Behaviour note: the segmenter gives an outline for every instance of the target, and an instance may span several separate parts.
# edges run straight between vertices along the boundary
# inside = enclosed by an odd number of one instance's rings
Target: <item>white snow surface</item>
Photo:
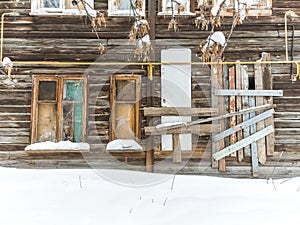
[[[56,143],[54,142],[47,141],[45,142],[41,142],[32,144],[25,147],[25,150],[88,150],[90,149],[90,145],[87,143],[76,143],[68,141],[61,141]]]
[[[300,217],[299,209],[300,195],[300,178],[275,180],[255,179],[235,179],[198,176],[176,175],[174,181],[172,175],[168,179],[158,184],[138,187],[119,185],[111,182],[89,169],[54,170],[15,169],[9,168],[0,168],[0,224],[7,225],[17,225],[21,224],[32,225],[122,225],[181,225],[185,224],[192,225],[213,225],[217,224],[228,225],[251,225],[256,224],[271,225],[298,224]],[[122,176],[128,176],[133,181],[141,177],[147,178],[151,174],[123,171]],[[151,176],[160,176],[152,173]]]
[[[134,140],[121,139],[117,139],[112,141],[107,144],[106,150],[110,151],[119,150],[129,150],[127,149],[134,150],[143,150],[143,148]]]

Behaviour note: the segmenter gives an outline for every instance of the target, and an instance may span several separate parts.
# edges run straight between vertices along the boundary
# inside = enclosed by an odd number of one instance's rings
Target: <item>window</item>
[[[131,1],[134,5],[136,1],[137,0],[108,0],[108,16],[135,16],[139,15],[141,16],[145,16],[145,1],[147,0],[142,0],[142,7],[141,9],[137,9],[134,13],[131,6]]]
[[[191,7],[190,0],[160,0],[159,5],[159,11],[158,15],[196,15],[192,12]],[[172,12],[173,10],[173,14]]]
[[[248,3],[248,5],[242,1],[240,1],[239,8],[240,10],[244,10],[247,8],[249,9],[247,13],[248,16],[271,16],[272,14],[272,0],[252,0],[251,4]],[[230,5],[226,8],[228,9],[224,11],[222,15],[227,16],[232,16],[233,14],[234,5],[235,3],[237,8],[237,0],[230,0]],[[216,4],[216,1],[214,1],[214,4]]]
[[[74,0],[31,0],[31,14],[58,14],[75,15],[79,15],[86,14],[83,3],[85,3],[85,6],[88,11],[93,10],[94,2],[94,0],[76,0],[77,4],[78,5],[73,5],[72,2]]]
[[[53,77],[35,77],[34,79],[32,109],[31,143],[49,141],[56,142],[61,141],[84,142],[85,130],[85,109],[86,99],[85,86],[86,82],[84,78],[80,77],[63,77],[59,78]]]
[[[116,75],[111,78],[111,122],[110,120],[111,128],[111,140],[120,139],[132,139],[138,141],[140,135],[139,132],[140,120],[139,116],[140,102],[139,104],[140,97],[141,77],[138,75]]]

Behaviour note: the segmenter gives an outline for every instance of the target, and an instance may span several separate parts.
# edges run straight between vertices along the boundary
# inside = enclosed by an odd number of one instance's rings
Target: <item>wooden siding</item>
[[[139,66],[105,66],[101,67],[93,66],[66,66],[60,67],[49,65],[17,65],[12,70],[13,78],[18,81],[13,86],[7,86],[0,82],[0,121],[1,165],[25,165],[50,167],[69,166],[78,166],[84,164],[81,157],[75,154],[66,155],[62,154],[49,156],[28,156],[22,151],[30,141],[32,75],[86,74],[88,78],[88,122],[87,141],[91,143],[94,154],[104,151],[105,146],[109,140],[109,119],[110,115],[109,96],[109,75],[118,73],[139,74],[143,76],[141,108],[147,106],[146,69]],[[30,0],[25,0],[17,1],[0,1],[0,13],[16,10],[21,15],[16,17],[5,17],[3,56],[8,56],[14,61],[60,61],[64,62],[123,61],[134,61],[132,45],[128,45],[127,38],[131,25],[129,17],[107,17],[107,28],[101,28],[99,33],[103,44],[107,46],[109,54],[102,56],[98,55],[97,46],[99,42],[85,18],[77,16],[30,16]],[[283,90],[283,97],[274,97],[274,102],[277,106],[275,110],[275,151],[274,156],[268,158],[263,168],[277,168],[274,173],[292,175],[297,169],[290,171],[285,167],[297,167],[300,159],[300,85],[299,81],[292,83],[290,79],[290,65],[278,64],[272,64],[273,90]],[[260,58],[262,52],[270,52],[272,61],[285,60],[284,13],[288,10],[292,10],[300,15],[300,1],[291,1],[275,0],[273,3],[272,16],[246,19],[243,24],[236,27],[225,51],[225,61],[255,61]],[[181,46],[192,49],[193,55],[193,61],[198,61],[199,43],[209,35],[209,31],[201,31],[196,28],[193,22],[193,17],[179,17],[179,32],[168,31],[168,23],[171,17],[157,16],[155,22],[152,26],[152,35],[156,40],[155,61],[160,61],[160,50],[170,46]],[[193,107],[210,107],[210,69],[206,66],[192,66],[192,89]],[[187,173],[191,171],[197,172],[198,160],[210,162],[212,156],[206,151],[212,147],[207,144],[209,136],[194,138],[195,148],[192,159],[182,172]],[[250,160],[246,159],[241,163],[229,159],[227,163],[227,174],[251,175]],[[297,17],[294,22],[288,22],[295,25],[294,53],[294,60],[300,60],[300,24]],[[156,66],[154,78],[155,82],[154,89],[155,96],[159,96],[160,84],[160,68]],[[95,9],[107,11],[107,0],[95,0]],[[159,146],[155,144],[155,161],[163,160],[168,153],[160,152]],[[230,18],[226,18],[220,30],[228,32],[230,28]],[[143,154],[131,155],[133,161],[143,162]],[[157,168],[157,172],[164,171],[175,166],[171,164],[166,168]],[[156,97],[153,107],[160,107],[160,99]],[[289,26],[289,46],[291,46],[291,26]],[[142,117],[141,127],[146,126],[146,119]],[[209,169],[206,174],[215,174]],[[255,69],[249,66],[250,73]],[[108,160],[104,165],[111,165]],[[0,80],[5,78],[1,75]],[[153,121],[158,123],[159,119]]]

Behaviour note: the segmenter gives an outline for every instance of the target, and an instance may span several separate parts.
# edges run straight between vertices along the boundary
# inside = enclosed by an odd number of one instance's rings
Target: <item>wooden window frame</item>
[[[83,8],[83,6],[80,7],[83,9],[79,9],[77,8],[79,7],[75,6],[70,9],[66,8],[65,1],[67,0],[60,0],[61,2],[61,7],[59,8],[43,8],[41,2],[44,0],[31,0],[31,10],[30,15],[47,15],[45,16],[54,15],[86,15],[86,11]],[[88,5],[94,8],[94,0],[84,0]],[[93,10],[89,7],[87,7],[88,10]],[[78,4],[80,4],[82,5],[79,0],[78,0]]]
[[[111,17],[116,16],[120,17],[127,16],[134,16],[134,15],[132,10],[119,10],[115,9],[114,2],[116,0],[108,0],[108,8],[107,13],[108,11],[108,16],[113,16]],[[146,14],[145,15],[146,9],[146,0],[143,1],[143,6],[141,12],[140,11],[140,16],[145,16]]]
[[[255,6],[251,7],[247,13],[247,16],[255,17],[260,16],[271,16],[272,14],[272,0],[264,0],[267,2],[266,6],[261,6],[258,8]],[[220,15],[223,16],[233,16],[233,7],[229,7]],[[215,5],[217,1],[215,0],[213,2],[213,6]],[[230,0],[233,1],[235,0]]]
[[[176,10],[174,10],[174,15],[177,16],[194,16],[195,14],[194,1],[192,0],[187,0],[185,1],[189,1],[188,6],[189,6],[188,9],[187,9],[179,15],[178,14]],[[160,15],[164,16],[168,15],[172,15],[172,12],[166,11],[166,1],[168,0],[158,0],[158,14],[156,15]]]
[[[140,128],[140,108],[141,88],[141,76],[139,75],[125,75],[121,74],[119,75],[115,75],[111,77],[110,82],[110,103],[111,107],[110,126],[110,141],[116,140],[115,136],[116,118],[115,119],[116,105],[117,104],[116,97],[116,81],[123,80],[135,80],[136,82],[136,87],[135,94],[136,98],[135,109],[136,116],[135,119],[135,137],[136,141],[139,141],[141,135]]]
[[[32,95],[31,120],[31,144],[36,143],[37,127],[37,106],[38,102],[39,84],[40,81],[57,81],[56,88],[56,100],[57,104],[56,127],[56,142],[61,141],[62,135],[62,116],[63,110],[62,111],[63,97],[64,80],[83,80],[83,90],[82,113],[82,133],[81,142],[85,142],[86,134],[86,124],[87,92],[86,88],[87,84],[86,77],[82,76],[64,76],[60,77],[54,76],[34,76],[33,79]]]

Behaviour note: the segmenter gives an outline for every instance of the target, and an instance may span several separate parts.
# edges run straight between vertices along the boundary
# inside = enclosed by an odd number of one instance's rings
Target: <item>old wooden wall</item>
[[[30,16],[30,1],[26,0],[17,1],[0,1],[0,13],[16,10],[20,15],[16,17],[6,17],[4,25],[4,41],[3,56],[8,56],[14,61],[54,61],[77,62],[110,61],[134,61],[132,46],[126,41],[132,22],[129,18],[111,17],[107,18],[107,28],[102,27],[99,32],[102,43],[108,47],[108,54],[99,57],[97,46],[99,42],[85,17],[73,16]],[[13,87],[0,82],[0,142],[2,151],[5,159],[7,151],[21,152],[30,141],[30,119],[32,80],[32,75],[86,74],[89,78],[89,87],[88,142],[93,143],[93,150],[96,151],[104,148],[109,139],[109,119],[110,115],[109,102],[109,76],[118,73],[132,73],[146,75],[146,69],[139,66],[107,66],[103,67],[91,66],[71,66],[57,67],[50,65],[16,65],[12,73],[16,82]],[[300,1],[289,1],[273,0],[273,15],[269,17],[249,18],[236,28],[229,42],[225,52],[225,61],[255,61],[259,59],[261,52],[269,52],[274,61],[285,60],[284,13],[290,9],[300,14]],[[275,117],[276,139],[276,155],[268,160],[269,165],[296,166],[300,157],[299,147],[300,121],[300,111],[299,102],[300,86],[299,81],[292,83],[290,79],[290,65],[280,64],[272,64],[272,73],[274,81],[273,89],[281,89],[285,92],[283,97],[274,98],[274,102],[277,106]],[[181,46],[192,49],[194,62],[198,61],[199,43],[209,35],[209,31],[202,31],[196,28],[193,22],[193,17],[179,17],[179,31],[177,32],[167,30],[170,17],[156,16],[155,21],[155,46],[155,60],[160,61],[160,50],[172,46]],[[192,66],[192,76],[193,104],[197,107],[205,107],[210,106],[210,69],[206,66]],[[298,18],[293,22],[289,22],[289,25],[294,24],[295,31],[294,50],[294,60],[300,60],[300,36]],[[197,142],[196,148],[200,156],[204,157],[208,137],[202,137]],[[105,11],[107,10],[107,0],[95,0],[95,9]],[[155,91],[159,97],[159,85],[160,68],[156,66]],[[228,34],[231,24],[231,20],[227,18],[220,29]],[[143,89],[144,96],[146,96],[146,76],[144,76]],[[248,163],[240,164],[233,161],[231,166],[248,166]],[[291,26],[289,26],[289,46],[291,46]],[[154,105],[159,107],[161,101],[157,97]],[[142,105],[146,105],[146,99],[142,99]],[[4,81],[4,76],[0,75],[0,81]],[[24,154],[23,158],[33,160]],[[284,150],[284,158],[279,157]],[[60,156],[62,160],[67,157]],[[146,124],[144,119],[141,124]],[[190,166],[194,165],[192,160]]]

